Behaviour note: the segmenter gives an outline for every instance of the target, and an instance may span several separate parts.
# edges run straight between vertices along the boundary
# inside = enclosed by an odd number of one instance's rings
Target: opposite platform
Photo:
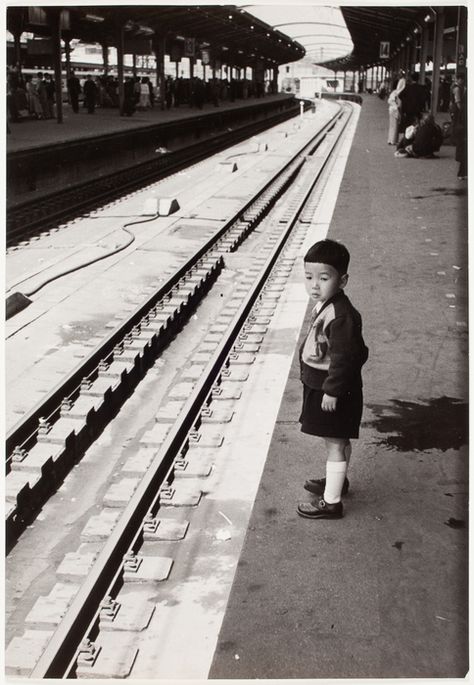
[[[360,439],[355,442],[349,474],[352,492],[344,499],[345,517],[338,521],[311,521],[297,517],[296,504],[311,497],[302,488],[305,478],[324,476],[324,443],[300,433],[298,421],[301,399],[298,360],[295,354],[210,672],[210,678],[462,678],[468,670],[467,549],[468,460],[467,297],[467,188],[458,179],[453,146],[443,146],[437,159],[396,159],[387,143],[388,116],[386,102],[366,96],[328,236],[346,243],[351,253],[350,278],[347,293],[362,314],[370,358],[364,369],[365,407]],[[306,332],[309,310],[300,337]]]
[[[258,98],[239,99],[234,101],[224,100],[216,107],[211,103],[205,103],[201,109],[184,104],[178,107],[162,110],[158,104],[152,110],[136,111],[132,117],[120,116],[118,108],[97,108],[92,116],[82,106],[76,115],[68,104],[64,105],[64,119],[62,124],[58,124],[56,119],[42,120],[27,120],[10,124],[10,131],[7,137],[7,153],[35,149],[45,146],[127,131],[134,131],[138,129],[178,121],[184,121],[194,118],[235,109],[235,110],[264,103],[271,103],[295,99],[293,95],[277,94]]]

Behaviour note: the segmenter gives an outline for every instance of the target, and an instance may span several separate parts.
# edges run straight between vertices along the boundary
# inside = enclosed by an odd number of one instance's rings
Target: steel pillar
[[[429,41],[429,28],[426,24],[422,29],[421,38],[421,43],[420,66],[420,83],[425,85],[426,71],[426,65],[428,53]]]
[[[444,8],[441,7],[434,9],[436,16],[434,39],[433,73],[432,78],[431,113],[436,114],[438,105],[439,93],[440,68],[441,66],[443,55],[442,56],[445,19]]]
[[[124,71],[123,67],[124,55],[124,27],[122,23],[118,23],[116,29],[116,37],[117,43],[116,47],[117,51],[117,64],[118,84],[119,106],[119,111],[120,115],[123,115],[124,98]]]
[[[467,42],[467,8],[464,6],[459,6],[458,9],[457,28],[456,51],[456,77],[466,77]]]
[[[60,25],[61,15],[61,10],[52,8],[48,10],[48,16],[51,29],[51,33],[53,46],[53,59],[55,82],[56,110],[56,115],[57,123],[59,124],[63,123],[62,92],[62,76],[61,53],[61,29]]]
[[[104,75],[107,76],[108,74],[109,65],[108,54],[108,46],[106,43],[102,43],[102,54],[104,69]]]

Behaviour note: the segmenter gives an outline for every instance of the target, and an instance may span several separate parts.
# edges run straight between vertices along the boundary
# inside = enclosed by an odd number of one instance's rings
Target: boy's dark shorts
[[[354,388],[345,395],[338,398],[335,412],[322,411],[321,406],[322,399],[324,392],[320,389],[313,389],[303,384],[303,406],[299,420],[301,424],[301,431],[308,434],[323,437],[328,437],[345,439],[358,438],[363,406],[362,388],[358,387]]]

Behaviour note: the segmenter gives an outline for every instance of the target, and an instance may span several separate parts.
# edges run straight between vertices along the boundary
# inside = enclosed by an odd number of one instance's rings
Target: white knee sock
[[[341,493],[347,469],[347,461],[336,462],[332,461],[327,461],[326,468],[326,484],[324,494],[324,499],[327,503],[332,504],[337,503],[341,501]]]

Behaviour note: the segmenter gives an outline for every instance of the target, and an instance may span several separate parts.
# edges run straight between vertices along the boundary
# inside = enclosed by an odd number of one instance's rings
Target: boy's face
[[[342,289],[347,285],[348,274],[340,275],[336,269],[330,265],[319,263],[313,263],[305,262],[304,265],[306,290],[311,299],[317,302],[325,302]]]

